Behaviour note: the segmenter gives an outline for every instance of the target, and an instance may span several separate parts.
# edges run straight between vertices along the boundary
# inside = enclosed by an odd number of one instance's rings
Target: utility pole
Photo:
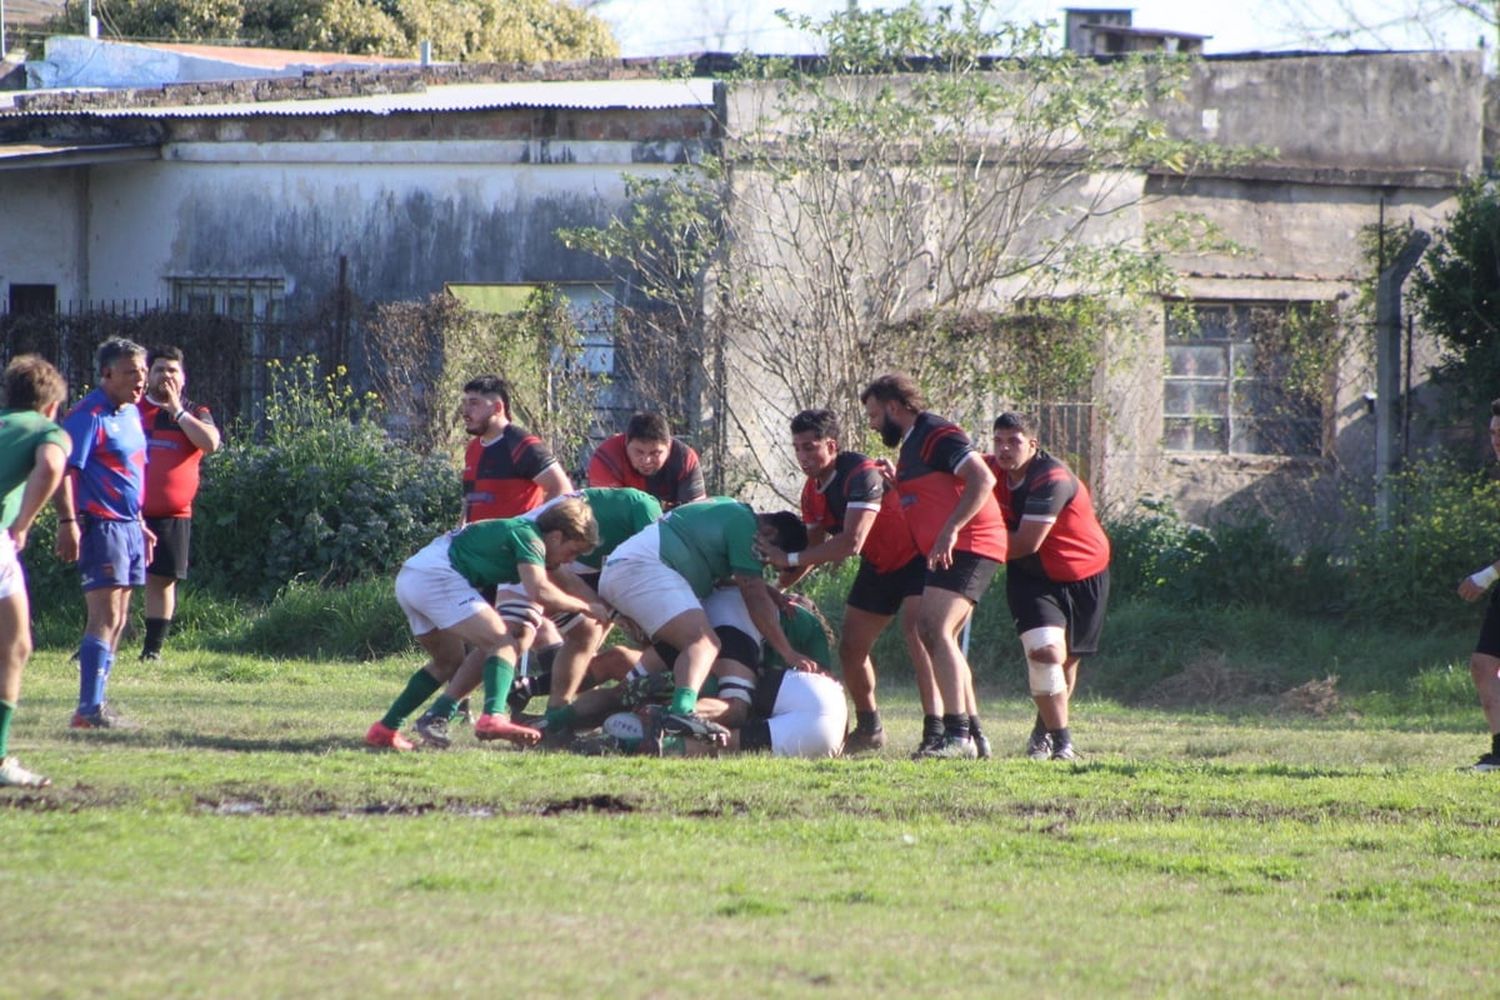
[[[1376,417],[1376,504],[1378,524],[1382,531],[1390,528],[1391,508],[1391,477],[1397,471],[1401,396],[1401,347],[1402,343],[1401,306],[1402,286],[1432,240],[1426,231],[1412,229],[1402,247],[1380,273],[1376,291],[1376,380],[1377,384]]]

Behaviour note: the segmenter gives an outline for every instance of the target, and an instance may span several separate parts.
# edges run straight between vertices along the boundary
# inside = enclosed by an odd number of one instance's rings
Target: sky
[[[1256,0],[1234,3],[1199,0],[1127,0],[1123,2],[1079,3],[1075,6],[1133,8],[1135,26],[1168,29],[1213,36],[1205,42],[1206,54],[1258,51],[1377,49],[1476,48],[1482,34],[1492,52],[1495,47],[1495,29],[1455,10],[1456,0]],[[846,6],[847,0],[596,0],[595,12],[610,23],[625,55],[660,55],[704,51],[739,51],[749,49],[766,53],[808,53],[816,47],[808,40],[784,29],[774,14],[778,8],[818,16]],[[1037,0],[997,0],[996,7],[1014,20],[1061,20],[1064,5]],[[863,7],[896,6],[904,0],[858,0]]]

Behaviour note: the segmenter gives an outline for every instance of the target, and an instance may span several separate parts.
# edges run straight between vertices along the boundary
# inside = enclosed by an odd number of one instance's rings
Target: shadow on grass
[[[315,738],[265,737],[249,737],[168,729],[143,728],[138,730],[74,732],[68,734],[70,741],[78,743],[94,743],[139,749],[200,749],[239,753],[323,754],[336,751],[368,749],[360,738],[345,736],[332,736]]]

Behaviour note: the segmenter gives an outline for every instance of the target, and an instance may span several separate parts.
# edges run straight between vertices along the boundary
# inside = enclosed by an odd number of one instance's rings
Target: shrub
[[[1361,508],[1351,554],[1357,570],[1352,583],[1352,601],[1363,617],[1430,628],[1434,622],[1452,622],[1475,617],[1455,594],[1459,579],[1500,555],[1500,491],[1486,472],[1463,468],[1451,461],[1438,459],[1412,465],[1394,478],[1391,526],[1381,531],[1373,509]]]
[[[302,581],[289,583],[241,635],[228,637],[227,645],[234,650],[276,656],[351,659],[370,659],[407,651],[413,647],[407,621],[393,594],[390,580],[370,580],[335,588]]]
[[[442,457],[417,455],[396,445],[374,418],[374,398],[355,396],[342,369],[320,379],[315,358],[302,358],[288,365],[270,363],[271,388],[265,408],[266,429],[262,441],[243,433],[229,435],[225,448],[205,462],[203,484],[195,504],[194,577],[222,593],[265,599],[298,578],[335,585],[389,573],[422,544],[460,519],[459,473]]]

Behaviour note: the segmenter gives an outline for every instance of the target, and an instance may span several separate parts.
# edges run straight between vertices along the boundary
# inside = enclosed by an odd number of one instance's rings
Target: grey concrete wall
[[[1277,151],[1272,164],[1286,168],[1330,168],[1342,171],[1420,170],[1451,174],[1478,170],[1481,160],[1483,109],[1483,55],[1477,52],[1393,53],[1211,61],[1198,64],[1180,99],[1155,110],[1180,137],[1209,140],[1232,146],[1270,146]]]
[[[0,310],[8,300],[8,288],[11,283],[56,285],[59,300],[65,302],[87,296],[88,247],[86,233],[89,167],[75,167],[35,171],[0,171],[0,283]]]

